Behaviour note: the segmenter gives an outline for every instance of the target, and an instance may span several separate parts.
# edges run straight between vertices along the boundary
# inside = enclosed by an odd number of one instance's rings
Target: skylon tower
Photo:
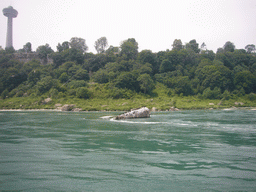
[[[13,9],[13,7],[11,6],[8,7],[3,9],[3,12],[4,16],[8,17],[7,29],[6,46],[8,48],[13,46],[13,41],[12,34],[13,28],[12,30],[13,26],[13,18],[16,18],[18,14],[17,10]]]

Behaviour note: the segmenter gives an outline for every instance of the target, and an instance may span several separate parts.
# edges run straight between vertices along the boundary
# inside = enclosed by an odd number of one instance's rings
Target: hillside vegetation
[[[223,47],[218,49],[216,53],[206,49],[204,42],[200,48],[196,40],[192,40],[184,46],[180,40],[175,39],[172,46],[172,50],[161,51],[157,53],[147,50],[138,51],[138,44],[134,38],[123,41],[119,47],[108,46],[106,37],[102,37],[95,42],[96,54],[86,52],[88,48],[84,39],[75,37],[68,42],[59,43],[55,53],[48,44],[37,47],[35,54],[41,59],[47,61],[47,58],[51,57],[54,63],[42,65],[38,60],[31,60],[27,62],[21,62],[15,58],[15,53],[19,52],[24,54],[32,52],[30,43],[25,44],[23,49],[16,51],[12,48],[0,50],[0,92],[1,96],[0,109],[54,109],[57,104],[74,104],[83,110],[93,111],[104,110],[110,111],[119,110],[127,110],[144,106],[158,110],[169,110],[174,108],[191,109],[220,108],[236,106],[251,107],[256,107],[256,57],[254,45],[248,45],[243,49],[235,49],[234,44],[228,41]],[[46,103],[45,98],[52,98]]]

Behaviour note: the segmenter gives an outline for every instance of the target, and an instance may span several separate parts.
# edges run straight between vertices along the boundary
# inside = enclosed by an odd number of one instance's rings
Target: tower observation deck
[[[3,14],[8,18],[7,27],[7,32],[6,43],[6,47],[8,48],[13,46],[13,41],[12,34],[13,28],[12,30],[13,26],[13,22],[12,19],[17,17],[18,14],[17,10],[13,9],[13,7],[11,6],[8,7],[3,9]]]

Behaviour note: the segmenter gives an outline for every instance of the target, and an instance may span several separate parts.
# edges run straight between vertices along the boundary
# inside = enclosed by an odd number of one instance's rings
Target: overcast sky
[[[13,20],[13,45],[16,50],[22,48],[27,42],[31,42],[33,52],[38,46],[48,44],[55,50],[58,43],[68,41],[73,37],[80,37],[86,40],[90,52],[96,53],[94,46],[94,42],[99,38],[104,36],[107,38],[109,45],[119,46],[121,41],[131,38],[135,38],[139,45],[139,50],[149,49],[154,52],[163,51],[167,49],[172,49],[172,44],[175,39],[180,39],[184,44],[195,38],[200,46],[204,41],[209,50],[216,52],[217,48],[222,47],[228,41],[233,42],[237,49],[244,48],[247,44],[252,44],[256,45],[256,0],[0,0],[0,6],[1,10],[11,5],[19,12],[18,17]],[[2,13],[0,16],[0,46],[5,47],[6,41],[7,19]]]

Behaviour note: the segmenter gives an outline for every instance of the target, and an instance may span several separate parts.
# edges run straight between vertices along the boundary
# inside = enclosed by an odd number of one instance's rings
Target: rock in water
[[[132,110],[129,112],[119,115],[115,117],[116,120],[123,119],[138,118],[149,118],[150,116],[150,110],[146,107],[142,107],[142,108],[134,110]]]

